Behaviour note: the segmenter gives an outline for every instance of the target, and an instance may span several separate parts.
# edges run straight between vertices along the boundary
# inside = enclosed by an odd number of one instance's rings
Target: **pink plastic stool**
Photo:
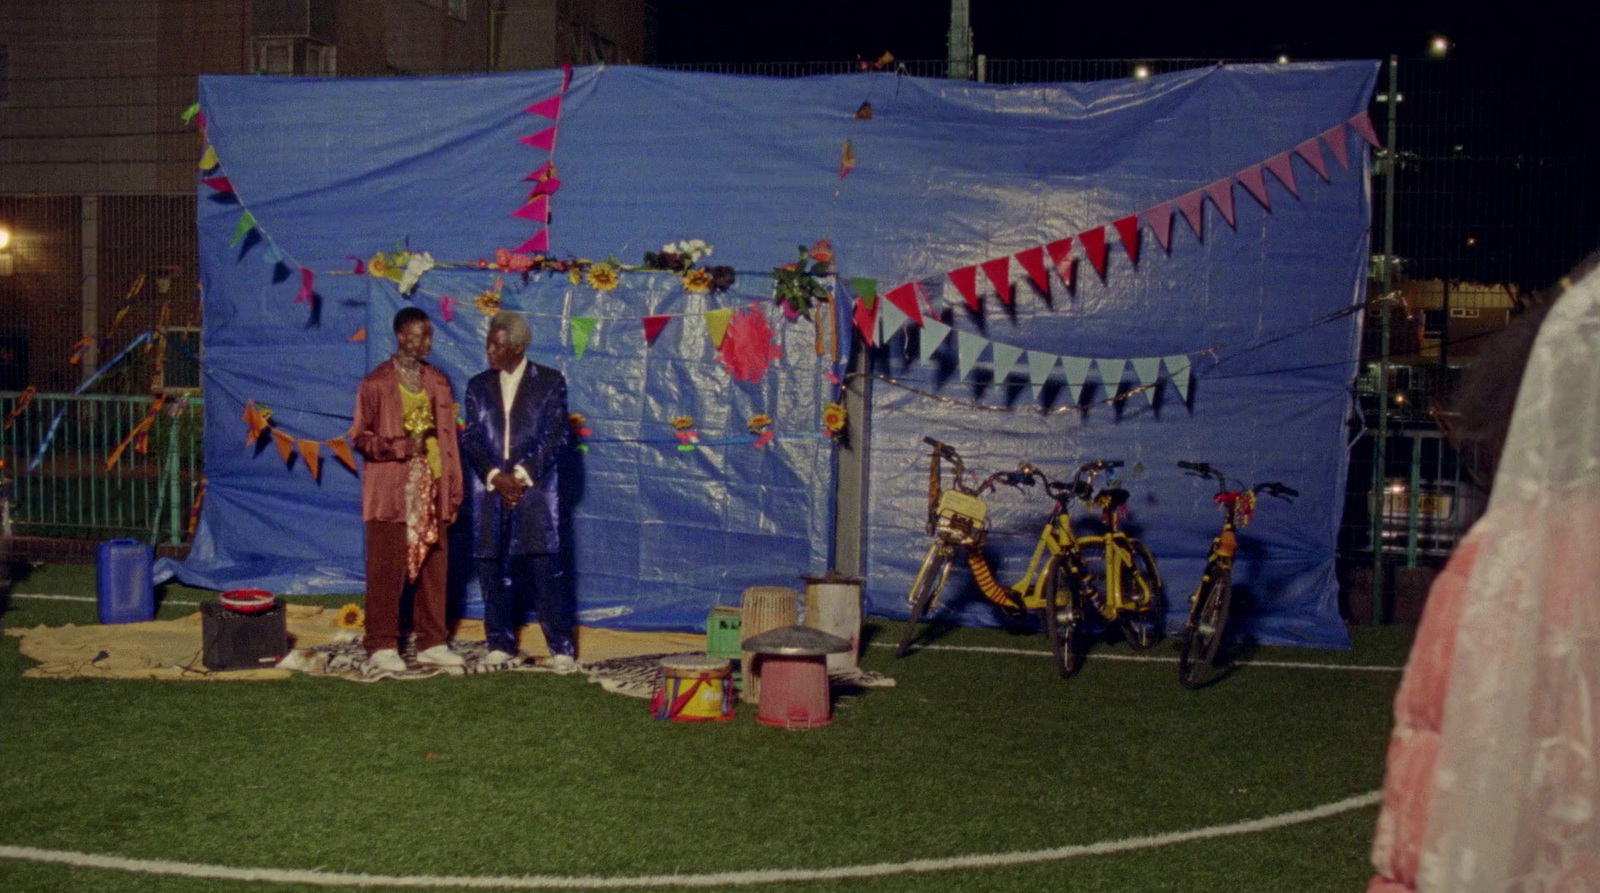
[[[771,726],[792,729],[809,729],[831,724],[831,699],[825,656],[791,656],[775,654],[766,654],[759,657],[757,671],[760,678],[761,696],[756,721]]]

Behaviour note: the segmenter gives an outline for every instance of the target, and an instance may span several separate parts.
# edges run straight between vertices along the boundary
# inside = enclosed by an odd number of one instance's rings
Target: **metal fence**
[[[158,402],[147,396],[0,393],[0,419],[7,421],[0,433],[0,476],[12,478],[12,515],[16,535],[92,539],[125,536],[157,543],[178,543],[187,539],[193,507],[203,488],[201,401],[180,396]]]

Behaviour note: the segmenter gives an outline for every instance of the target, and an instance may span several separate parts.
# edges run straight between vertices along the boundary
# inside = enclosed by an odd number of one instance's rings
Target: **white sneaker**
[[[497,666],[511,663],[516,659],[514,655],[499,649],[491,650],[482,658],[480,664],[488,666]]]
[[[576,672],[578,668],[575,660],[571,655],[559,654],[551,657],[547,665],[551,671],[559,675],[567,675]]]
[[[373,671],[405,672],[409,669],[397,649],[382,649],[371,654],[369,658],[369,668]]]
[[[456,654],[445,644],[439,644],[417,653],[417,663],[441,667],[459,667],[465,665],[465,660],[460,656]]]

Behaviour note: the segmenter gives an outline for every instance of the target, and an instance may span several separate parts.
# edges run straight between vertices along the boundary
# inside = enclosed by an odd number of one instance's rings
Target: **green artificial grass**
[[[990,629],[940,630],[932,644],[1029,649],[1025,656],[928,648],[897,661],[888,647],[866,647],[862,666],[895,677],[898,686],[839,697],[829,727],[796,733],[758,725],[748,704],[728,723],[652,722],[643,701],[608,694],[581,678],[509,673],[366,685],[304,676],[273,682],[155,682],[25,679],[15,638],[0,639],[0,844],[229,866],[435,876],[627,876],[843,866],[1046,849],[1237,822],[1315,806],[1377,789],[1398,673],[1266,667],[1261,661],[1400,666],[1409,642],[1408,629],[1357,628],[1348,653],[1256,647],[1219,683],[1193,693],[1179,687],[1170,643],[1153,649],[1162,662],[1111,660],[1133,654],[1120,644],[1097,644],[1079,677],[1062,681],[1051,672],[1043,637]],[[1036,864],[756,887],[786,890],[1348,891],[1364,885],[1375,807],[1306,824],[1253,834]],[[312,890],[320,887],[175,878],[0,859],[0,890]],[[93,602],[15,598],[0,619],[6,627],[95,622]],[[48,566],[16,585],[16,592],[92,596],[93,568]],[[160,615],[181,617],[211,593],[168,585]],[[898,637],[898,624],[869,625],[879,644]],[[349,595],[306,600],[341,605]]]

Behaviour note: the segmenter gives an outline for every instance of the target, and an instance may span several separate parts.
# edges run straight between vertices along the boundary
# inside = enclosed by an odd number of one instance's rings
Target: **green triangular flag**
[[[181,120],[186,123],[191,122],[200,109],[200,105],[197,101],[188,107],[181,115]]]
[[[250,212],[246,211],[242,213],[230,242],[230,247],[235,246],[249,231],[255,227],[256,222]]]
[[[870,312],[875,306],[878,298],[876,278],[860,277],[851,277],[849,281],[853,292],[859,300],[863,302]]]
[[[579,317],[572,317],[569,322],[569,331],[573,350],[575,358],[581,359],[585,351],[596,323],[595,318]]]

